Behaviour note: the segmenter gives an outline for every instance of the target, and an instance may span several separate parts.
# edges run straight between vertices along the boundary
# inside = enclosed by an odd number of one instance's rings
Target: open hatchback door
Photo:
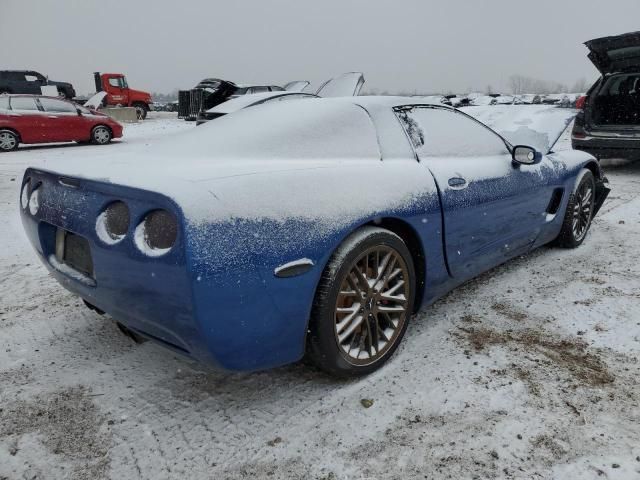
[[[365,82],[364,75],[360,72],[349,72],[329,80],[322,84],[316,93],[316,95],[323,97],[344,97],[357,96]]]
[[[590,51],[588,55],[589,58],[603,75],[635,69],[640,66],[640,32],[633,32],[620,35],[600,38],[588,41],[585,44]]]

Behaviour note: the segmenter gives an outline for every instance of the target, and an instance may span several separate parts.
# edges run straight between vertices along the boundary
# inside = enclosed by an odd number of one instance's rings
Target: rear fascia
[[[52,275],[64,287],[132,329],[148,336],[180,352],[211,364],[216,364],[202,339],[201,328],[193,314],[192,289],[186,264],[183,214],[179,207],[165,196],[152,192],[124,187],[105,182],[66,177],[40,170],[27,169],[23,181],[23,186],[28,179],[40,188],[40,207],[35,215],[20,206],[22,222],[28,238],[40,258]],[[167,254],[157,257],[150,257],[139,250],[134,241],[134,230],[147,213],[159,208],[172,212],[178,220],[178,235],[173,247]],[[89,242],[94,269],[94,282],[58,265],[55,259],[55,236],[59,228],[83,237]],[[116,244],[107,244],[99,238],[95,228],[98,215],[111,203],[117,200],[124,201],[130,209],[130,225],[125,238]]]

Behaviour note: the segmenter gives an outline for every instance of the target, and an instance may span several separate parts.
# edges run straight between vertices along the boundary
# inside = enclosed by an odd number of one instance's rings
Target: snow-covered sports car
[[[22,182],[21,215],[28,238],[53,277],[96,309],[107,312],[131,331],[214,366],[230,370],[257,370],[295,362],[305,355],[319,367],[337,376],[366,374],[381,366],[393,354],[404,334],[412,313],[479,273],[551,241],[568,248],[580,245],[609,190],[596,159],[583,152],[550,153],[556,134],[538,133],[534,139],[551,139],[542,151],[526,146],[515,146],[480,122],[459,111],[440,105],[415,104],[412,98],[354,97],[283,102],[242,110],[191,131],[113,157],[103,163],[69,161],[46,170],[28,168]]]

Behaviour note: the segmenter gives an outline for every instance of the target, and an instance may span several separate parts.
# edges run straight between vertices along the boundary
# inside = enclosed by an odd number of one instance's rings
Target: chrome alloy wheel
[[[4,132],[0,132],[0,150],[9,151],[15,149],[18,141],[16,135],[12,133],[7,131],[2,131]]]
[[[592,182],[584,181],[579,187],[575,194],[575,200],[572,224],[572,230],[575,240],[579,242],[584,238],[589,228],[592,219],[594,202],[594,191]]]
[[[367,250],[353,262],[342,282],[336,301],[334,320],[334,333],[340,352],[347,362],[353,365],[368,365],[378,360],[395,344],[403,329],[411,308],[408,304],[411,292],[410,278],[407,266],[401,255],[390,246],[378,245]]]

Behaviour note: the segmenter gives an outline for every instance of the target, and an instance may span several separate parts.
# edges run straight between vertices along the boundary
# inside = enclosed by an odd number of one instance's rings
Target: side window
[[[6,79],[12,82],[24,82],[25,80],[24,74],[22,74],[18,72],[7,72],[6,76],[5,74]]]
[[[509,154],[509,152],[505,143],[498,135],[478,122],[456,111],[440,108],[417,107],[397,110],[397,114],[405,129],[419,156],[450,156],[454,157],[463,156],[488,156]]]
[[[250,89],[246,88],[238,88],[234,93],[234,95],[243,95],[245,94],[250,93]]]
[[[72,113],[77,114],[76,107],[70,103],[58,100],[47,98],[40,98],[40,102],[42,106],[46,112],[57,113]]]
[[[39,111],[35,101],[34,97],[11,97],[11,109],[14,111],[30,111],[28,112]]]
[[[4,96],[0,95],[0,110],[8,110],[9,108],[9,97]]]
[[[108,79],[108,82],[110,86],[118,88],[121,88],[121,85],[120,78],[113,78],[113,77]]]
[[[28,82],[37,82],[40,80],[36,75],[32,74],[25,74],[24,79]]]
[[[252,87],[252,92],[250,93],[258,93],[269,92],[268,87],[262,86],[255,86],[257,87]]]

